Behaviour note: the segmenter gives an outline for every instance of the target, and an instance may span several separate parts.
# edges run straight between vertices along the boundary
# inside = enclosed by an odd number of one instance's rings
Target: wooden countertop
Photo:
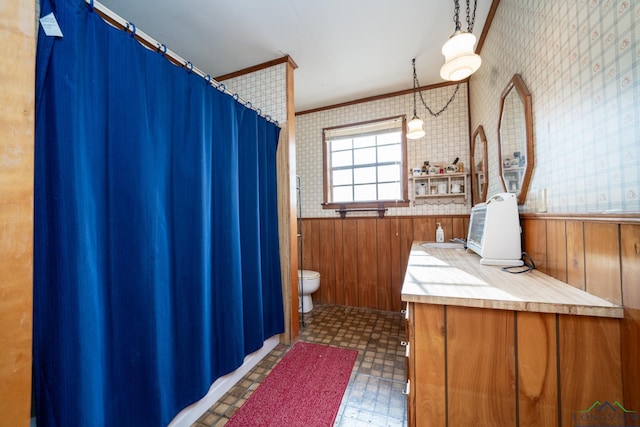
[[[619,318],[623,318],[623,308],[619,306],[560,281],[536,270],[527,273],[513,274],[502,271],[500,267],[481,265],[479,256],[472,252],[468,252],[459,244],[442,244],[437,247],[423,247],[420,242],[413,242],[402,290],[402,300],[408,302],[536,312]]]

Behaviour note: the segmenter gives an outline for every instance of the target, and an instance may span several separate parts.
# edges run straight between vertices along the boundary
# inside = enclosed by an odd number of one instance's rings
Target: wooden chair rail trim
[[[388,219],[417,219],[440,218],[469,218],[469,215],[458,214],[454,214],[450,215],[446,214],[442,215],[435,214],[433,215],[416,215],[408,216],[386,215],[385,218]],[[337,217],[303,217],[301,221],[320,220],[337,220]],[[370,216],[351,216],[346,219],[368,219],[373,218]],[[373,211],[377,211],[379,208],[367,209]],[[358,210],[357,209],[346,209],[352,211]],[[336,211],[340,211],[337,208]]]
[[[520,218],[524,220],[558,220],[573,221],[596,222],[627,224],[640,224],[640,213],[601,214],[564,214],[560,213],[556,214],[538,213],[520,213]]]

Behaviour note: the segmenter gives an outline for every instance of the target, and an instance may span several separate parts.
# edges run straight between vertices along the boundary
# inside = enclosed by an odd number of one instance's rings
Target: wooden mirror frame
[[[504,178],[503,171],[502,147],[503,143],[501,133],[503,114],[505,99],[514,88],[517,92],[524,107],[526,158],[526,164],[520,188],[517,194],[518,204],[521,205],[525,203],[527,193],[530,182],[534,164],[533,147],[533,128],[532,105],[532,97],[520,74],[515,74],[501,95],[500,115],[498,125],[498,145],[499,167],[499,175],[505,192],[509,192]]]
[[[486,136],[482,125],[479,125],[473,134],[471,142],[471,171],[472,177],[471,177],[473,204],[475,205],[486,201],[488,185],[488,166],[487,143]],[[482,157],[481,161],[482,165],[482,171],[484,175],[484,185],[481,193],[479,190],[479,186],[478,171],[475,169],[479,159],[475,158],[477,136],[479,137],[482,144]]]

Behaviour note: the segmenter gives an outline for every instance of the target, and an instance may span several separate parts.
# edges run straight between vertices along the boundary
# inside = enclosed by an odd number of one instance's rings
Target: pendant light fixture
[[[474,53],[474,46],[476,42],[476,38],[472,33],[476,10],[477,0],[474,1],[474,6],[472,16],[470,13],[470,0],[466,0],[467,7],[466,11],[467,31],[462,31],[459,19],[459,0],[454,0],[454,16],[455,30],[451,37],[445,43],[442,48],[442,53],[445,57],[445,64],[441,67],[440,74],[443,79],[451,81],[459,81],[465,79],[478,70],[481,64],[481,60],[480,56]]]
[[[421,93],[418,89],[420,85],[417,75],[415,63],[415,57],[412,61],[413,73],[413,102],[414,106],[413,111],[413,117],[407,125],[406,137],[409,139],[419,139],[425,135],[425,131],[423,128],[423,121],[417,115],[416,95],[418,95],[423,105],[432,117],[437,117],[446,110],[455,97],[459,88],[459,83],[456,87],[451,97],[442,109],[435,113],[427,106]]]
[[[412,60],[414,77],[413,80],[413,117],[407,126],[407,130],[406,137],[410,139],[417,139],[422,137],[426,134],[423,128],[423,120],[417,117],[416,98],[416,89],[417,79],[415,67],[415,58]]]

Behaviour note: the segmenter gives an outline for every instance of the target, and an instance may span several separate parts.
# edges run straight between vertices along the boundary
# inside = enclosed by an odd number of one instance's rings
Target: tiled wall
[[[287,92],[286,83],[286,63],[283,63],[247,74],[221,81],[230,91],[237,94],[243,99],[250,102],[253,107],[261,110],[262,115],[269,115],[272,119],[281,123],[286,121],[286,96]]]
[[[406,115],[409,121],[413,114],[413,94],[407,94],[296,116],[296,152],[297,174],[301,177],[302,197],[302,214],[303,218],[336,217],[337,213],[331,209],[322,209],[323,195],[323,177],[322,132],[323,128],[401,115]],[[417,140],[408,140],[407,154],[408,168],[421,166],[427,159],[432,163],[451,162],[458,156],[465,166],[470,165],[467,90],[466,84],[461,84],[455,98],[445,112],[436,118],[430,116],[418,99],[417,115],[425,121],[426,136]],[[422,205],[407,207],[390,208],[386,215],[391,216],[469,214],[471,203],[469,199],[466,204]],[[446,104],[455,90],[455,86],[447,86],[423,91],[423,98],[431,110],[438,111]]]
[[[501,0],[481,53],[483,65],[470,80],[470,93],[472,129],[482,124],[488,140],[489,174],[489,195],[502,190],[498,175],[497,130],[500,96],[514,73],[520,73],[532,95],[534,122],[534,145],[535,167],[523,212],[537,212],[537,190],[548,188],[548,213],[591,213],[640,212],[640,70],[637,65],[640,58],[640,2],[633,0],[543,0],[532,2],[517,0]]]

